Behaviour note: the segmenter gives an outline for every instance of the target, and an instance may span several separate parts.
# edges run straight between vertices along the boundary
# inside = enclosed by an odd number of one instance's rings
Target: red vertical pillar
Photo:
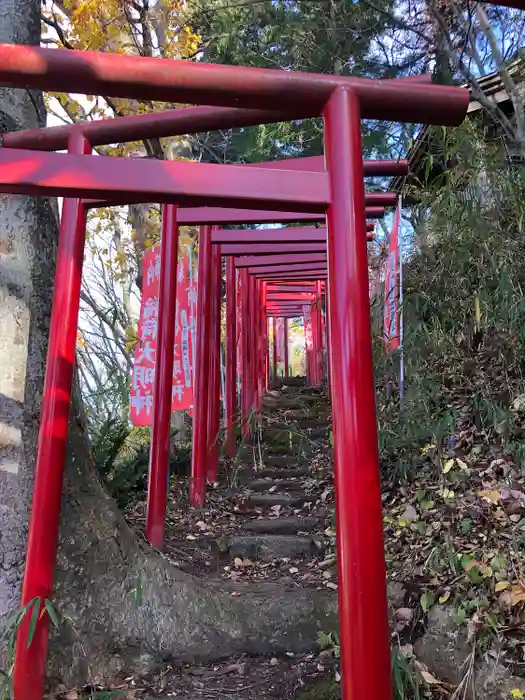
[[[257,308],[258,304],[257,293],[257,282],[254,276],[248,275],[249,287],[249,379],[249,403],[250,411],[257,411],[257,362],[258,358],[257,347]]]
[[[231,256],[226,258],[226,351],[225,374],[225,387],[226,395],[225,400],[226,414],[225,418],[226,438],[225,447],[227,454],[232,458],[236,456],[236,434],[235,425],[237,409],[237,391],[236,320],[237,311],[236,296],[236,279],[234,258]]]
[[[257,303],[258,315],[257,333],[258,331],[258,353],[257,357],[258,377],[257,413],[262,410],[262,399],[265,387],[266,347],[266,315],[265,308],[266,304],[265,300],[266,294],[266,282],[259,280],[258,285]]]
[[[317,344],[317,309],[314,301],[311,306],[311,336],[312,340],[311,353],[311,380],[312,385],[318,385],[317,358],[318,347]]]
[[[289,377],[289,351],[288,344],[289,340],[288,335],[288,318],[284,318],[284,367],[285,377]]]
[[[325,352],[327,358],[327,339],[326,316],[326,301],[322,301],[326,299],[326,286],[324,282],[321,285],[321,355],[321,363],[322,377],[324,380],[324,373],[327,372],[327,366],[325,358]]]
[[[305,344],[305,364],[306,384],[309,385],[311,384],[311,365],[310,361],[311,357],[311,353],[308,344],[308,334],[307,332],[308,328],[307,317],[303,315],[303,321]]]
[[[250,420],[251,403],[250,390],[251,386],[250,375],[250,355],[249,319],[250,315],[249,310],[249,275],[246,269],[240,271],[240,284],[241,297],[239,301],[241,310],[241,316],[242,320],[241,327],[242,367],[241,378],[241,402],[242,424],[242,434],[244,438],[248,437],[250,433],[249,418]]]
[[[209,381],[207,395],[208,400],[207,423],[207,429],[208,433],[207,442],[206,478],[209,483],[216,483],[218,479],[218,462],[219,450],[218,435],[220,427],[220,333],[222,286],[221,273],[221,254],[219,246],[213,245],[211,259],[212,267],[210,297],[209,366]]]
[[[86,219],[85,210],[80,199],[64,199],[59,235],[53,300],[41,412],[26,559],[21,598],[22,608],[39,597],[40,608],[31,644],[27,646],[33,609],[26,614],[18,631],[13,683],[16,700],[38,700],[42,698],[47,652],[49,620],[44,601],[51,599],[57,550],[64,467],[69,424],[69,418],[77,336],[77,329],[84,250]],[[91,152],[87,141],[78,132],[69,138],[68,153],[83,154]]]
[[[325,308],[326,336],[326,356],[327,378],[328,397],[331,401],[332,393],[332,372],[331,368],[332,364],[331,350],[330,327],[329,295],[329,284],[326,285]]]
[[[272,378],[274,382],[277,380],[277,323],[277,319],[274,315],[272,325]]]
[[[325,107],[325,154],[331,193],[331,203],[327,213],[330,309],[333,377],[332,396],[339,589],[339,607],[342,681],[342,697],[346,700],[353,698],[376,698],[391,700],[392,693],[381,499],[379,474],[369,304],[367,253],[360,110],[357,96],[347,89],[336,89]]]
[[[316,374],[316,383],[321,384],[323,380],[323,343],[322,320],[322,281],[316,281],[316,303],[315,307],[316,327],[316,341],[315,352]]]
[[[153,546],[160,549],[164,546],[167,495],[169,480],[170,435],[172,396],[177,280],[178,246],[178,227],[176,217],[177,208],[172,205],[162,205],[162,216],[161,254],[157,322],[157,344],[155,368],[154,393],[146,517],[146,537]]]
[[[270,332],[270,319],[266,315],[265,311],[265,383],[264,387],[266,393],[269,389],[270,373],[270,346],[269,342]]]
[[[209,383],[209,365],[208,361],[209,353],[211,272],[212,274],[211,256],[212,250],[210,225],[200,227],[198,246],[198,288],[196,330],[195,392],[194,399],[191,477],[189,493],[189,499],[192,506],[200,507],[204,504],[206,483],[207,427],[207,395]]]
[[[253,328],[254,368],[254,408],[256,413],[259,413],[261,396],[261,378],[260,374],[261,364],[260,326],[261,306],[261,285],[260,281],[254,278],[253,316],[252,317]]]

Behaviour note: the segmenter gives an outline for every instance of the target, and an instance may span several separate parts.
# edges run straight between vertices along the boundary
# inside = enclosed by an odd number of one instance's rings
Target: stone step
[[[317,395],[305,394],[298,397],[286,397],[282,396],[278,397],[267,395],[263,398],[263,409],[270,411],[293,409],[300,409],[311,404],[318,402],[320,397]]]
[[[328,418],[308,417],[303,417],[296,421],[297,426],[303,430],[322,428],[326,430],[331,429],[332,425],[332,421]]]
[[[283,386],[296,387],[306,387],[306,378],[303,376],[298,376],[296,377],[280,377],[275,380],[271,383],[271,388],[278,388]]]
[[[308,410],[301,409],[297,409],[288,411],[283,417],[283,422],[291,423],[298,422],[302,420],[315,420],[316,416],[311,414]],[[273,416],[272,421],[279,422],[279,419]]]
[[[279,505],[279,506],[298,507],[309,501],[315,500],[315,496],[308,496],[304,494],[298,495],[292,495],[280,493],[257,493],[249,496],[243,503],[253,506],[266,507],[268,508]]]
[[[297,466],[302,466],[301,461],[296,455],[288,454],[281,455],[269,454],[264,454],[262,460],[263,465],[262,468],[274,467],[285,468],[293,468]],[[252,453],[243,460],[244,465],[253,466],[254,462]],[[256,464],[259,465],[259,457],[257,454]]]
[[[296,478],[310,475],[312,470],[308,467],[286,468],[273,468],[269,467],[259,470],[247,470],[239,471],[237,478],[239,481],[248,485],[254,480],[271,479],[276,480],[281,478],[286,479]]]
[[[271,445],[266,445],[265,449],[257,450],[248,445],[241,448],[237,454],[237,458],[244,464],[260,464],[262,455],[262,463],[265,465],[274,463],[274,458],[280,461],[284,458],[289,458],[291,463],[297,463],[303,461],[305,456],[310,456],[316,446],[315,441],[304,439],[301,441],[294,442],[291,450],[289,443],[281,443],[276,442]]]
[[[271,451],[275,448],[285,448],[292,449],[310,441],[325,437],[327,434],[327,428],[318,428],[303,430],[299,428],[284,429],[278,428],[265,429],[263,432],[263,440],[266,444],[268,450]]]
[[[310,426],[303,428],[296,426],[291,426],[286,428],[282,426],[278,427],[263,428],[263,441],[269,442],[273,440],[278,441],[289,442],[291,438],[292,443],[296,443],[306,439],[314,439],[326,436],[331,428],[331,425],[323,426]],[[270,443],[269,448],[273,445]]]
[[[237,557],[266,562],[288,557],[293,558],[307,555],[320,554],[324,551],[325,544],[322,538],[309,536],[293,535],[242,535],[229,537],[229,555],[232,560]]]
[[[285,490],[302,489],[302,481],[297,479],[292,479],[284,478],[284,476],[289,476],[283,471],[283,478],[261,479],[255,479],[252,481],[246,482],[248,489],[255,491],[267,491],[271,488],[275,487],[275,489],[280,491]]]
[[[244,464],[258,464],[262,461],[263,465],[286,464],[296,464],[302,461],[304,462],[304,457],[311,454],[315,445],[312,445],[312,440],[304,440],[293,442],[293,448],[291,451],[289,442],[283,443],[276,442],[272,445],[268,445],[263,449],[260,450],[249,445],[245,445],[238,450],[236,458]]]
[[[253,520],[246,523],[242,526],[245,531],[254,533],[291,534],[296,534],[302,532],[308,532],[313,530],[320,525],[320,520],[316,518],[286,517],[280,518],[262,518]]]
[[[306,405],[320,401],[320,394],[306,390],[304,393],[281,393],[277,395],[273,394],[268,394],[263,397],[263,402],[274,403],[281,403],[285,404],[292,401],[300,402]]]
[[[298,459],[296,455],[266,455],[263,461],[266,467],[279,467],[288,469],[296,467],[298,464]],[[301,469],[303,467],[297,467]],[[263,472],[259,472],[260,475]]]
[[[262,431],[263,435],[271,435],[283,433],[287,435],[292,434],[292,436],[299,436],[303,434],[309,434],[310,431],[321,430],[326,431],[331,429],[331,421],[322,419],[311,418],[302,422],[292,421],[272,422],[262,427]]]

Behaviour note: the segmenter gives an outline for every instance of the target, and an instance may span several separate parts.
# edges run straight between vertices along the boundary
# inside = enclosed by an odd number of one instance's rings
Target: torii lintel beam
[[[3,44],[0,48],[0,85],[7,87],[88,94],[176,103],[266,109],[271,105],[279,116],[275,120],[287,120],[287,110],[294,118],[319,116],[333,92],[339,88],[353,91],[359,99],[362,118],[445,125],[459,125],[464,118],[469,102],[469,94],[467,89],[409,81],[384,80],[305,73],[164,59]]]
[[[283,292],[284,293],[306,293],[313,294],[315,289],[313,282],[310,286],[308,283],[301,284],[297,283],[290,284],[282,283],[268,283],[267,290],[267,294]]]
[[[287,293],[284,292],[280,293],[269,293],[266,298],[269,302],[283,300],[292,300],[300,302],[302,300],[306,301],[305,302],[314,300],[316,296],[311,293]]]
[[[204,225],[208,224],[225,225],[251,224],[262,223],[301,223],[317,221],[325,223],[325,215],[309,214],[305,212],[283,212],[263,210],[245,210],[215,207],[198,207],[194,208],[180,208],[177,216],[178,222],[182,225]],[[365,211],[366,217],[370,219],[384,218],[385,213],[384,207],[367,207]],[[107,201],[93,206],[108,206]]]
[[[310,280],[327,279],[327,270],[299,270],[280,272],[268,272],[268,268],[264,268],[265,272],[253,273],[256,278],[263,280],[289,280],[287,281],[299,280],[303,281]]]
[[[231,225],[268,223],[277,224],[319,222],[325,223],[325,214],[311,214],[297,211],[289,212],[252,209],[237,209],[226,207],[203,207],[180,207],[177,216],[178,224],[183,225]],[[129,203],[129,196],[113,197],[109,200],[107,196],[103,198],[91,198],[84,199],[83,204],[88,208],[110,207]],[[366,207],[365,216],[370,219],[379,219],[384,217],[385,213],[384,207]]]
[[[297,242],[299,243],[287,243],[269,244],[263,243],[241,244],[225,244],[221,245],[221,255],[227,257],[245,255],[274,255],[286,253],[326,253],[327,246],[326,242],[308,243]]]
[[[221,244],[224,255],[224,244],[241,245],[265,244],[312,243],[322,243],[326,244],[327,238],[327,232],[325,227],[314,228],[300,227],[283,227],[278,229],[248,229],[226,230],[220,229],[212,231],[212,244]],[[375,227],[374,222],[367,222],[367,232],[371,233]]]
[[[279,254],[264,256],[247,256],[234,258],[235,268],[252,268],[255,266],[272,266],[285,264],[308,263],[326,263],[326,251],[321,253],[301,253],[301,251],[296,251],[295,253]]]
[[[316,300],[312,298],[302,300],[294,299],[278,301],[278,300],[273,303],[269,303],[265,306],[267,310],[271,310],[277,308],[298,308],[305,305],[309,306]]]
[[[283,287],[294,286],[299,284],[301,283],[293,282],[281,282],[277,283],[273,283],[279,286],[285,286]],[[315,284],[311,282],[307,282],[303,283],[310,289],[311,288],[315,288]]]
[[[397,201],[397,194],[388,192],[374,192],[365,194],[365,205],[371,207],[385,207],[394,206]],[[150,201],[147,188],[141,192],[128,195],[124,195],[118,194],[113,204],[118,204],[122,205],[131,204],[146,203]],[[310,175],[315,175],[319,178],[324,178],[325,182],[317,196],[318,199],[324,196],[328,197],[328,177],[326,173],[321,173],[313,171],[293,170],[280,170],[277,172],[286,173],[292,177],[299,174]],[[248,166],[252,172],[257,171],[267,173],[267,169],[255,166]],[[223,165],[211,164],[213,168],[236,168],[239,166],[231,165]],[[112,159],[117,160],[145,162],[148,159]],[[200,167],[210,164],[198,163],[183,163],[186,165],[194,165]],[[107,206],[111,203],[110,200],[104,203],[99,202],[94,204],[97,206]],[[88,208],[93,208],[94,202],[87,202]],[[230,174],[224,172],[226,182]],[[243,172],[247,171],[248,167],[244,167]],[[156,161],[154,162],[161,163],[167,161]],[[238,172],[236,180],[240,175]]]
[[[65,154],[13,149],[0,149],[0,192],[12,194],[77,197],[102,197],[111,192],[117,195],[146,193],[145,202],[200,204],[207,202],[245,208],[267,206],[279,210],[324,213],[328,204],[328,188],[325,174],[299,171],[269,171],[264,169],[240,168],[233,166],[171,161],[159,161]]]
[[[248,268],[248,272],[253,275],[262,274],[272,274],[270,273],[282,274],[290,272],[306,272],[322,270],[326,272],[327,268],[326,259],[325,261],[319,260],[321,261],[316,261],[300,263],[292,263],[276,265],[254,265]]]
[[[80,134],[86,138],[93,147],[117,142],[122,143],[150,138],[157,138],[203,132],[219,129],[257,125],[271,122],[276,119],[276,112],[247,109],[202,106],[160,111],[154,113],[80,122],[73,124],[10,132],[3,135],[3,147],[13,148],[54,151],[67,149],[70,137],[74,134]],[[276,169],[285,169],[321,172],[325,172],[325,162],[323,156],[280,159],[252,164],[261,167]],[[363,168],[365,176],[402,176],[407,174],[409,169],[408,160],[363,160]]]

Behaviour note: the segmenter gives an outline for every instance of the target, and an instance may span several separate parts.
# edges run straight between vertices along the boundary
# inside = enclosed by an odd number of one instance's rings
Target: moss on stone
[[[340,685],[333,681],[322,681],[309,688],[299,695],[298,695],[297,700],[340,700],[341,696]]]

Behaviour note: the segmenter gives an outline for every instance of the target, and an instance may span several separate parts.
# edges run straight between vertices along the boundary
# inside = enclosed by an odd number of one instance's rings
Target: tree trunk
[[[43,381],[43,369],[48,326],[56,228],[56,219],[48,200],[1,196],[0,201],[0,548],[0,622],[18,606],[27,530],[27,514],[32,484],[32,469],[34,462],[39,410]],[[35,0],[0,0],[0,42],[40,43],[40,3]],[[0,132],[43,126],[44,110],[41,96],[25,90],[0,90]],[[0,668],[2,663],[0,648]]]
[[[219,584],[198,580],[181,572],[129,529],[115,504],[101,486],[94,471],[82,415],[77,382],[71,414],[71,426],[62,513],[54,603],[65,620],[58,632],[52,633],[49,676],[70,684],[101,681],[125,670],[140,672],[163,660],[212,659],[240,652],[263,653],[304,650],[314,645],[318,629],[330,630],[335,624],[335,601],[332,596],[309,589]],[[0,523],[0,624],[18,605],[23,566],[48,333],[57,235],[56,206],[50,200],[12,196],[0,199]],[[0,0],[0,42],[39,43],[39,0]],[[43,112],[42,99],[23,90],[0,91],[0,131],[38,127]]]

